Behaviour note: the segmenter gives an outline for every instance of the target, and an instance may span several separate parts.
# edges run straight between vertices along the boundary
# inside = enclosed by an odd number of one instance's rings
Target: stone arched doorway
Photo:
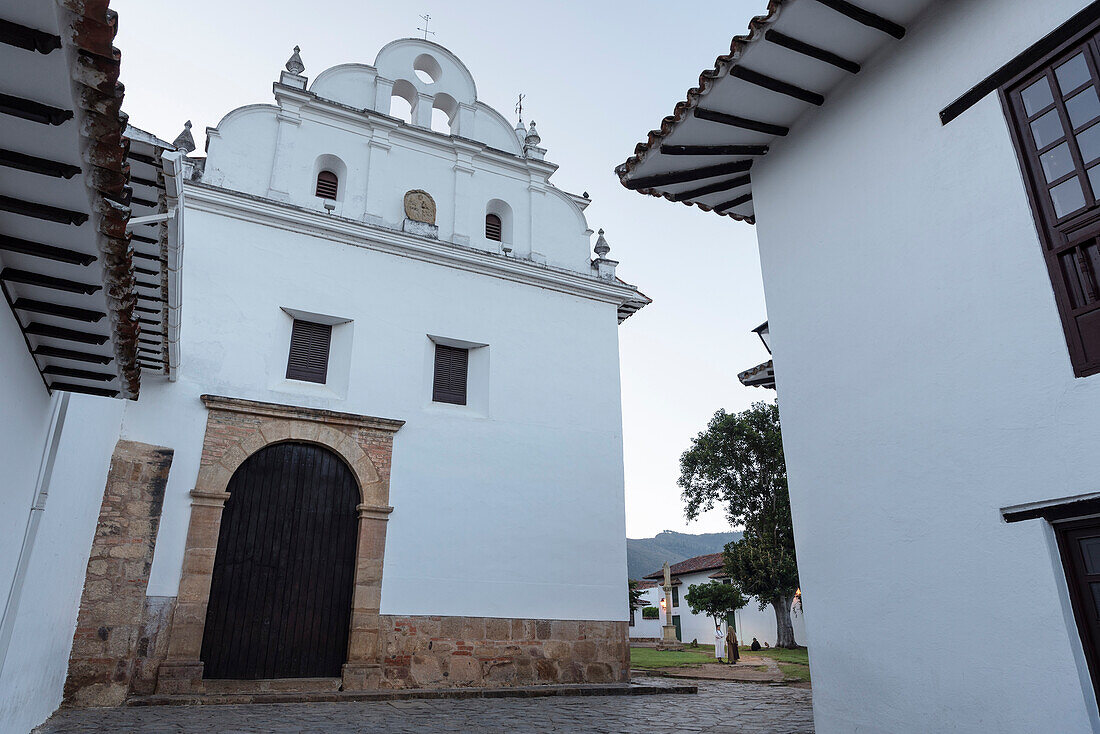
[[[346,660],[355,568],[359,489],[354,475],[338,455],[323,446],[298,442],[285,442],[266,446],[245,459],[229,480],[214,563],[201,654],[207,679],[338,678]]]
[[[203,646],[215,564],[225,505],[231,497],[230,484],[240,467],[265,448],[290,442],[312,446],[335,454],[355,478],[357,523],[353,589],[345,661],[341,673],[343,690],[377,688],[381,681],[380,602],[386,523],[393,508],[389,506],[389,475],[394,435],[404,421],[203,394],[202,399],[209,411],[196,484],[191,492],[192,504],[178,595],[169,629],[166,658],[157,667],[157,694],[204,694]]]

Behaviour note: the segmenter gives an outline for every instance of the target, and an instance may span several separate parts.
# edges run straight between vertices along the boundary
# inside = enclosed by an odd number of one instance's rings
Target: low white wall
[[[656,619],[647,620],[642,618],[642,608],[638,607],[635,612],[635,624],[629,628],[629,635],[630,639],[651,638],[661,639],[663,635],[662,626],[664,621],[660,616]],[[660,609],[659,599],[663,596],[663,591],[657,587],[643,590],[642,598],[646,605]]]
[[[112,452],[117,441],[124,401],[73,394],[71,398],[52,475],[46,507],[41,520],[20,599],[11,643],[0,677],[0,733],[23,734],[44,721],[60,704],[93,535],[99,514]],[[19,461],[37,465],[40,447]],[[20,516],[26,520],[26,510]]]

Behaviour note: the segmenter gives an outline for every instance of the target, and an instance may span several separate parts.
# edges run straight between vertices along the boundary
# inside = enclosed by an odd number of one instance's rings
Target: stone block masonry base
[[[118,706],[130,695],[132,681],[149,676],[142,664],[150,643],[143,621],[148,609],[146,593],[168,475],[173,456],[172,449],[119,440],[113,453],[96,529],[90,553],[64,692],[64,706]],[[156,610],[159,615],[170,613],[170,607]]]
[[[627,622],[546,620],[445,616],[403,616],[381,615],[383,654],[381,687],[398,689],[412,688],[499,687],[579,683],[627,683],[630,675]]]

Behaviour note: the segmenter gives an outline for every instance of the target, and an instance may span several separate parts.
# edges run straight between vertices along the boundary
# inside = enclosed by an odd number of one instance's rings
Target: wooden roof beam
[[[815,0],[821,4],[859,23],[883,32],[899,40],[905,36],[905,28],[876,14],[859,7],[845,0]]]
[[[41,124],[60,125],[72,118],[74,113],[70,110],[66,110],[19,97],[6,94],[0,94],[0,113],[17,117]]]
[[[59,247],[39,243],[3,234],[0,234],[0,250],[4,250],[66,263],[86,266],[97,260],[96,256]]]
[[[83,352],[46,345],[40,345],[33,350],[33,354],[40,356],[45,356],[87,362],[102,364],[107,365],[114,360],[112,356]]]
[[[14,303],[12,307],[18,310],[49,315],[92,323],[100,321],[107,314],[98,311],[62,305],[20,297]]]
[[[0,273],[0,280],[70,292],[91,295],[102,289],[100,285],[83,283],[67,279],[54,277],[28,271],[12,268],[4,268]]]
[[[111,373],[99,372],[55,365],[49,365],[41,372],[45,374],[83,379],[101,381],[110,381],[118,377]]]
[[[5,149],[0,149],[0,166],[58,178],[70,179],[81,171],[80,167],[44,158],[29,155]]]
[[[12,213],[59,223],[77,226],[81,225],[89,219],[89,213],[78,212],[6,196],[0,196],[0,211],[7,211]]]
[[[786,136],[789,132],[789,127],[749,119],[697,106],[693,111],[694,116],[699,119],[715,122],[742,129],[777,136]]]
[[[7,20],[0,18],[0,42],[26,50],[33,51],[46,55],[53,51],[61,48],[61,40],[59,36],[42,31]]]
[[[650,175],[627,180],[624,184],[627,188],[634,189],[686,182],[715,177],[732,173],[740,173],[749,170],[752,164],[753,160],[741,160],[710,166]]]
[[[729,209],[733,208],[752,200],[751,192],[743,195],[717,205],[712,208],[717,212],[722,213]]]
[[[681,201],[690,200],[700,196],[724,191],[750,184],[750,176],[744,175],[720,181],[700,187],[672,194],[672,201]]]
[[[51,391],[59,391],[80,393],[113,398],[118,396],[119,391],[105,388],[92,387],[69,383],[50,382],[48,386]]]
[[[44,337],[95,345],[103,345],[108,339],[108,335],[90,333],[37,322],[33,322],[24,328],[25,333]]]
[[[765,155],[769,149],[767,145],[675,145],[661,144],[660,149],[661,154],[674,155]]]
[[[857,74],[861,69],[859,64],[833,53],[781,33],[773,28],[766,31],[764,35],[764,40],[792,51],[829,64],[853,74]]]
[[[819,94],[738,65],[730,68],[729,75],[756,86],[818,106],[824,105],[824,96]]]

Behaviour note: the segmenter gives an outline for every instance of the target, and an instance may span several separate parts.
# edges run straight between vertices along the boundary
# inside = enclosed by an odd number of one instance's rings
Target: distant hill
[[[695,556],[720,552],[727,543],[740,539],[743,533],[737,532],[699,534],[695,535],[670,531],[664,531],[652,538],[634,539],[627,539],[628,564],[628,577],[634,579],[639,579],[648,574],[660,570],[666,561],[672,564]]]

